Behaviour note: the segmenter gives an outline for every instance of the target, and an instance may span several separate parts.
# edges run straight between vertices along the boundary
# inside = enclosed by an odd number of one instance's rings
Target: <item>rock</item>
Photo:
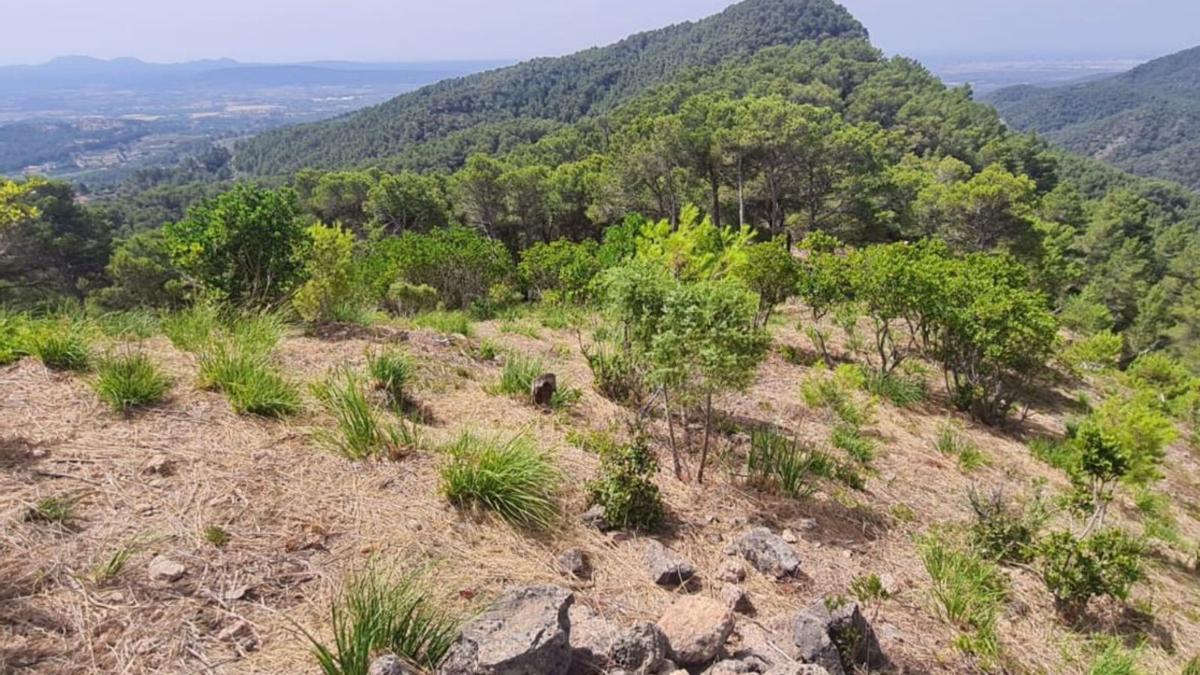
[[[644,564],[652,579],[657,585],[667,587],[677,587],[682,585],[692,578],[695,573],[694,565],[689,561],[655,540],[647,540],[643,555]]]
[[[372,662],[368,671],[368,675],[416,675],[417,671],[411,668],[394,655],[390,654],[386,654],[377,658]]]
[[[241,650],[245,652],[256,651],[260,645],[260,641],[257,634],[252,625],[248,622],[243,620],[239,620],[219,632],[217,637],[220,641],[234,644]]]
[[[794,547],[766,528],[755,528],[743,535],[737,542],[737,552],[760,572],[779,578],[794,576],[800,567],[800,558]]]
[[[583,580],[589,579],[591,575],[591,569],[589,557],[586,552],[579,548],[572,548],[561,553],[557,559],[557,562],[560,572],[567,576]]]
[[[163,555],[159,555],[152,559],[148,567],[148,572],[151,578],[158,581],[173,582],[178,581],[186,572],[185,566]]]
[[[156,454],[143,464],[141,470],[143,474],[167,477],[174,474],[176,465],[174,461],[167,456],[162,454]]]
[[[604,672],[612,666],[611,654],[620,632],[619,626],[597,613],[585,605],[575,604],[570,609],[568,615],[570,626],[570,642],[572,650],[572,663],[569,672],[573,675],[591,675]]]
[[[605,511],[602,505],[597,504],[591,507],[580,516],[580,519],[584,524],[602,531],[608,530],[607,523],[605,519]]]
[[[670,650],[668,639],[658,625],[647,623],[638,623],[620,635],[613,644],[610,656],[612,665],[634,675],[648,675],[673,670],[675,666],[667,667]]]
[[[752,664],[740,660],[728,659],[717,663],[703,671],[702,675],[739,675],[751,673],[760,673],[761,671]]]
[[[534,405],[545,408],[550,408],[555,394],[557,391],[557,377],[553,374],[543,374],[533,380],[531,387],[531,398]]]
[[[542,586],[515,589],[502,595],[492,607],[463,627],[460,637],[451,648],[438,672],[444,675],[567,675],[572,659],[569,610],[574,601],[574,594],[558,587]]]
[[[674,602],[657,624],[667,637],[673,659],[682,666],[697,666],[710,662],[718,655],[734,628],[734,615],[717,600],[700,596],[685,596]]]
[[[726,584],[722,589],[719,595],[720,599],[728,609],[736,613],[745,614],[750,614],[753,610],[753,605],[747,592],[740,586],[733,584]]]
[[[795,658],[806,663],[818,664],[832,675],[843,675],[848,672],[854,672],[860,667],[876,670],[885,669],[888,664],[873,630],[861,612],[857,603],[849,603],[830,609],[824,601],[819,601],[799,613],[794,621],[792,638]]]
[[[791,544],[795,544],[799,542],[799,537],[792,530],[788,529],[782,532],[780,536],[787,543]]]
[[[829,671],[819,665],[813,664],[790,664],[786,665],[778,665],[763,671],[763,675],[830,675]]]
[[[716,579],[723,582],[737,584],[745,580],[746,574],[744,566],[736,561],[726,561],[721,567],[716,575]]]

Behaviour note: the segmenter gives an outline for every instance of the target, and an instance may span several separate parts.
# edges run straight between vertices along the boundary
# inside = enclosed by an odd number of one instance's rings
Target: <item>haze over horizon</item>
[[[714,14],[732,3],[728,0],[659,0],[651,4],[634,0],[575,0],[511,0],[501,3],[478,0],[445,0],[439,3],[375,0],[344,0],[335,6],[321,0],[220,0],[191,4],[163,3],[150,0],[98,0],[82,6],[77,0],[45,0],[6,9],[11,26],[21,26],[0,45],[0,64],[32,64],[75,53],[100,58],[133,57],[156,63],[222,58],[256,62],[298,62],[324,60],[388,61],[512,60],[559,55],[614,42],[630,34]],[[1102,58],[1154,57],[1200,44],[1200,4],[1190,0],[1155,0],[1143,3],[1126,0],[987,0],[965,3],[955,0],[916,0],[902,4],[887,0],[844,0],[843,4],[871,31],[873,41],[886,52],[933,58],[940,56]]]

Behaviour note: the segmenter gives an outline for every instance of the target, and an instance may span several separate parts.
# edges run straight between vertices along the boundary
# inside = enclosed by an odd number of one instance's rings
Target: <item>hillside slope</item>
[[[259,136],[238,148],[238,170],[258,175],[285,175],[306,168],[336,168],[360,165],[394,155],[415,144],[439,140],[452,133],[491,123],[522,120],[515,132],[532,140],[557,123],[568,123],[611,108],[689,68],[712,65],[726,59],[750,55],[766,47],[834,37],[867,37],[867,30],[843,8],[830,0],[747,0],[711,18],[634,35],[610,46],[587,50],[567,57],[538,59],[507,68],[434,85],[337,120],[279,130]]]
[[[1193,188],[1200,188],[1200,166],[1194,159],[1200,152],[1200,46],[1155,60],[1118,76],[1069,86],[1046,88],[1023,86],[1004,89],[988,97],[1009,124],[1021,130],[1038,132],[1070,151],[1090,156],[1137,174],[1179,181]]]

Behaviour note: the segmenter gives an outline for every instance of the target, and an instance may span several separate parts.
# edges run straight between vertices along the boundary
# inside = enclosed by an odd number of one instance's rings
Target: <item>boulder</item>
[[[502,595],[492,607],[463,627],[460,637],[451,648],[438,672],[442,675],[567,675],[572,659],[569,612],[575,596],[568,591],[557,587],[541,586],[514,589]]]
[[[667,587],[677,587],[683,585],[695,575],[695,567],[691,562],[654,540],[648,540],[643,551],[643,560],[646,568],[651,578],[657,585]]]
[[[581,580],[589,579],[591,575],[591,569],[589,557],[586,552],[579,548],[572,548],[563,552],[558,556],[557,561],[559,571],[566,576]]]
[[[555,394],[557,391],[557,377],[553,374],[543,374],[533,380],[531,387],[531,398],[534,405],[545,408],[550,408]]]
[[[682,666],[698,666],[710,662],[718,656],[734,628],[734,616],[720,601],[701,596],[684,596],[671,605],[657,624],[667,638],[673,659]]]
[[[798,554],[794,547],[766,528],[755,528],[745,533],[736,543],[736,552],[760,572],[779,579],[795,575],[799,570],[801,562]]]
[[[617,625],[585,605],[575,604],[570,609],[568,615],[571,628],[570,633],[570,641],[572,652],[571,675],[592,675],[605,672],[612,667],[611,654],[621,630]]]
[[[668,669],[669,647],[668,638],[657,625],[648,623],[638,623],[617,637],[613,645],[610,654],[612,666],[635,675],[648,675],[673,670],[673,665]]]
[[[888,663],[872,628],[862,613],[857,603],[851,602],[832,608],[824,601],[818,601],[800,612],[794,620],[792,634],[794,657],[803,662],[819,665],[833,675],[842,675],[862,668],[877,670],[886,668]]]

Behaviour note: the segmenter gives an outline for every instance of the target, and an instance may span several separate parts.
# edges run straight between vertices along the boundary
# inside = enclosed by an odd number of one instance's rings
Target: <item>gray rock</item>
[[[745,533],[736,543],[738,553],[760,572],[779,578],[794,576],[799,569],[801,562],[795,548],[766,528],[755,528]]]
[[[615,623],[600,615],[585,605],[575,604],[570,609],[568,615],[571,627],[570,640],[573,656],[570,671],[571,675],[593,675],[604,672],[613,666],[611,655],[621,630]]]
[[[726,584],[718,595],[727,608],[736,613],[743,614],[750,614],[753,610],[753,605],[748,594],[744,588],[734,584]]]
[[[857,603],[849,603],[830,609],[824,601],[818,601],[799,613],[794,621],[792,638],[795,658],[803,662],[819,665],[833,675],[843,675],[863,667],[873,670],[885,669],[888,664],[873,630],[861,612]]]
[[[744,566],[740,563],[735,561],[726,561],[721,567],[715,576],[717,580],[728,583],[740,583],[745,580],[746,574]]]
[[[668,662],[670,648],[667,637],[657,625],[648,623],[638,623],[620,635],[613,644],[610,656],[612,665],[635,675],[648,675],[673,670],[674,666]]]
[[[154,580],[166,582],[173,582],[179,580],[186,572],[185,566],[163,555],[159,555],[152,559],[148,567],[149,576]]]
[[[651,578],[657,585],[667,587],[677,587],[683,585],[695,575],[695,567],[691,562],[654,540],[647,540],[643,554],[644,563]]]
[[[567,675],[572,659],[569,612],[575,596],[568,591],[557,587],[542,586],[515,589],[506,593],[488,610],[464,626],[459,638],[451,648],[438,672],[442,675]]]
[[[534,405],[545,408],[551,407],[554,395],[557,391],[557,377],[553,374],[543,374],[533,380],[531,387],[531,398]]]
[[[586,525],[602,531],[609,529],[605,518],[605,511],[602,505],[597,504],[592,506],[580,516],[580,520]]]
[[[416,675],[417,671],[406,664],[396,656],[391,654],[387,654],[377,658],[372,662],[368,671],[368,675]]]
[[[571,548],[560,554],[557,561],[560,572],[567,576],[583,580],[589,579],[591,575],[591,569],[589,557],[586,552],[579,548]]]
[[[710,662],[719,655],[734,628],[735,623],[733,614],[717,600],[700,596],[683,596],[671,605],[657,624],[667,638],[673,659],[682,666],[699,666]]]

